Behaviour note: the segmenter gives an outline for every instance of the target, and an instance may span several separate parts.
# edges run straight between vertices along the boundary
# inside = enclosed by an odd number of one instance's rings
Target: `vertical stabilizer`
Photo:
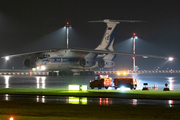
[[[94,50],[101,50],[114,51],[113,46],[114,41],[116,32],[117,30],[117,24],[118,24],[120,23],[115,21],[111,21],[108,19],[102,21],[105,22],[107,25],[107,27],[104,35],[100,45]]]
[[[114,51],[113,46],[114,41],[116,32],[117,30],[117,24],[119,24],[121,22],[145,22],[147,21],[135,20],[115,20],[103,19],[105,20],[90,21],[88,22],[103,22],[107,24],[107,27],[104,35],[100,45],[94,50],[101,50]]]

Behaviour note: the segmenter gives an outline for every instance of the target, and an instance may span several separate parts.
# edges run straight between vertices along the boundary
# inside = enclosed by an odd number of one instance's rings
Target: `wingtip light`
[[[9,57],[5,57],[6,60],[9,60]]]
[[[168,59],[169,61],[173,61],[175,59],[173,57],[169,57]]]

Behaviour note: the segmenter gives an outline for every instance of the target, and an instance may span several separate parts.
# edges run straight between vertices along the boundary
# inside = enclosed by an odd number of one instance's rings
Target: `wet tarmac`
[[[90,80],[94,80],[94,76],[0,76],[0,88],[62,88],[67,89],[69,84],[85,85],[89,85]],[[157,91],[158,90],[163,90],[164,86],[165,88],[165,83],[167,83],[170,90],[180,90],[180,74],[137,74],[135,75],[122,76],[125,77],[131,77],[135,76],[135,77],[137,80],[138,84],[137,89],[141,89],[144,87],[143,84],[144,83],[148,83],[148,86],[146,87],[154,87],[155,83],[158,87]],[[120,76],[113,75],[110,75],[113,79]]]
[[[176,100],[156,100],[138,99],[128,99],[110,98],[99,98],[81,97],[63,96],[46,96],[30,95],[32,96],[26,95],[15,95],[1,94],[0,97],[1,100],[10,101],[26,101],[33,102],[48,103],[65,104],[75,104],[90,105],[94,104],[95,105],[103,105],[107,106],[112,105],[130,105],[134,106],[143,105],[154,105],[170,107],[180,107],[180,101]]]
[[[170,107],[180,107],[180,101],[176,100],[156,100],[134,99],[129,99],[107,98],[97,98],[79,97],[65,96],[67,97],[61,96],[33,96],[15,95],[1,94],[0,97],[1,100],[7,100],[5,101],[14,100],[25,100],[35,102],[47,103],[49,102],[65,104],[83,104],[88,105],[92,104],[101,105],[121,105],[123,104],[128,105],[132,105],[136,106],[141,105],[160,105]],[[89,80],[93,80],[94,76],[0,76],[0,88],[53,88],[59,88],[68,89],[68,85],[76,84],[81,85],[89,85]],[[131,77],[135,76],[136,80],[137,78],[138,85],[137,89],[141,90],[143,87],[143,83],[148,83],[148,87],[153,87],[155,83],[159,86],[157,90],[162,90],[166,86],[163,84],[168,83],[169,90],[180,90],[180,75],[178,74],[142,74],[138,75],[129,75],[125,77]],[[117,77],[119,77],[115,75],[110,75],[113,79]],[[149,90],[153,90],[155,89],[151,89]]]

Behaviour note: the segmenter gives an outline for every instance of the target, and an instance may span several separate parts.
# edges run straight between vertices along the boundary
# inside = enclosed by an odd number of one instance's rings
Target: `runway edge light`
[[[8,120],[14,120],[14,118],[12,117]]]

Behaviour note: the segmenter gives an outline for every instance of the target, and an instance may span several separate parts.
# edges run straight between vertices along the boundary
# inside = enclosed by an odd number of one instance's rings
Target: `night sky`
[[[0,56],[27,52],[62,47],[66,47],[66,30],[63,28],[67,21],[72,25],[69,35],[69,47],[86,48],[93,49],[98,46],[102,38],[106,28],[106,23],[88,23],[88,21],[95,20],[111,19],[116,20],[144,20],[149,22],[139,23],[119,23],[114,45],[115,52],[123,52],[132,53],[132,44],[131,35],[135,32],[139,38],[136,41],[136,54],[150,54],[164,56],[172,56],[176,58],[174,62],[167,62],[163,59],[157,59],[153,58],[145,59],[138,57],[136,60],[136,64],[140,70],[154,70],[160,67],[160,69],[180,69],[180,1],[178,0],[0,0]],[[23,68],[23,58],[14,58],[9,60],[8,62],[1,58],[0,61],[0,69],[5,68]],[[115,59],[116,65],[114,68],[115,70],[132,69],[132,58],[121,56]]]

